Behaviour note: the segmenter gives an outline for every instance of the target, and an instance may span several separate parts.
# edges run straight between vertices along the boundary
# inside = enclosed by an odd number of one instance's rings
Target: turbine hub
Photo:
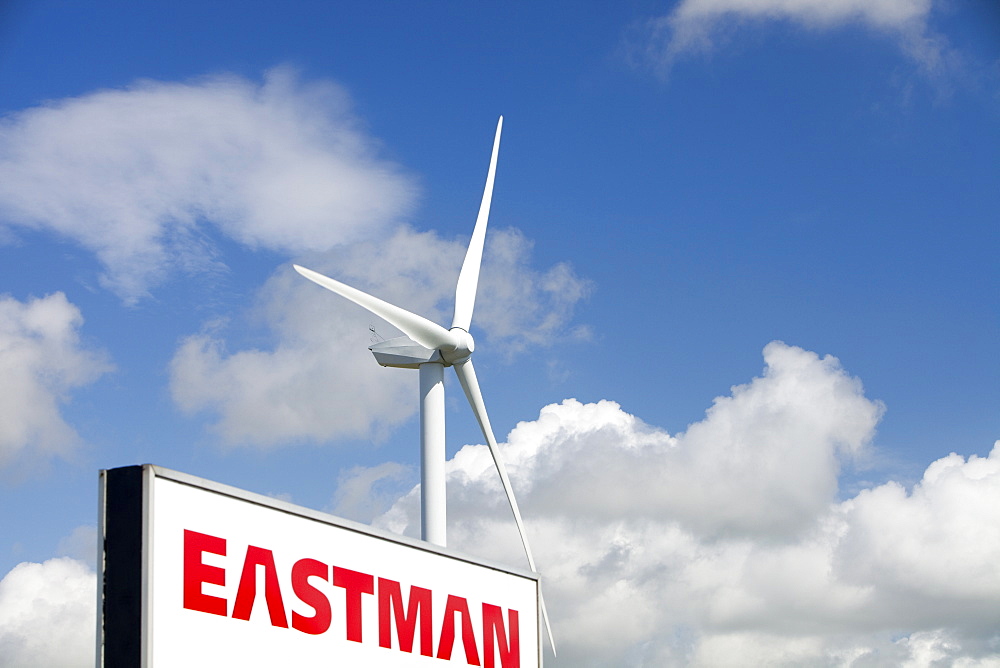
[[[471,334],[462,328],[454,327],[450,331],[456,338],[456,344],[454,349],[449,351],[441,350],[441,355],[447,365],[450,365],[466,361],[471,355],[474,350],[474,340]]]

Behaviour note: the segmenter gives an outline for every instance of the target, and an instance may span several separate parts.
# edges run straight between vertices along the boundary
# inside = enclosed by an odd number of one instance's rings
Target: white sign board
[[[443,666],[449,663],[500,668],[527,668],[540,665],[538,575],[490,564],[422,542],[411,540],[255,494],[148,465],[102,472],[104,559],[103,631],[98,650],[99,665],[112,665],[109,654],[120,656],[119,634],[138,633],[125,641],[127,651],[137,652],[143,666],[318,665],[367,666]],[[121,553],[131,554],[137,541],[141,546],[140,573],[122,563]],[[140,615],[116,607],[122,598],[134,605],[138,595]],[[136,498],[136,478],[141,476],[141,498]],[[141,537],[135,534],[141,517]]]

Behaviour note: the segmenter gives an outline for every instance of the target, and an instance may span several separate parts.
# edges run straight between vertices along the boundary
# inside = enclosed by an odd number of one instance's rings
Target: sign
[[[100,534],[102,545],[98,654],[98,666],[211,666],[254,665],[425,666],[470,665],[488,668],[527,668],[541,666],[539,623],[539,584],[537,574],[492,564],[448,550],[266,497],[150,465],[102,470]]]

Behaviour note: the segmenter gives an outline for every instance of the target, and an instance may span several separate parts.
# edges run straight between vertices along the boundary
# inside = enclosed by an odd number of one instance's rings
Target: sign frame
[[[535,643],[520,646],[528,659],[537,652],[537,666],[543,665],[540,575],[529,570],[516,568],[389,532],[266,496],[150,464],[100,470],[99,482],[96,666],[137,666],[153,668],[154,657],[152,643],[154,624],[153,585],[154,527],[157,481],[167,481],[208,493],[356,534],[366,540],[378,541],[464,564],[527,580],[534,589]]]

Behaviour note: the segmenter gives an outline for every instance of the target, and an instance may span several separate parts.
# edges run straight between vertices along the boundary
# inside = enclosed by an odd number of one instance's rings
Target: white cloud
[[[71,668],[93,666],[95,648],[96,600],[96,576],[84,563],[68,558],[58,558],[39,563],[24,562],[18,565],[0,580],[0,655],[4,665],[22,668]]]
[[[835,359],[774,342],[765,348],[765,374],[716,401],[704,419],[674,437],[646,424],[608,400],[589,405],[570,400],[543,408],[537,420],[518,424],[502,447],[542,572],[560,651],[559,666],[641,665],[670,666],[928,666],[935,659],[968,666],[1000,665],[1000,573],[994,565],[1000,542],[1000,441],[988,458],[951,455],[932,464],[919,484],[909,491],[890,481],[842,502],[836,499],[838,468],[866,448],[883,409],[865,397],[860,382],[846,374]],[[525,559],[485,446],[465,446],[449,463],[449,545],[522,566]],[[419,524],[418,489],[402,497],[376,524],[413,535]]]
[[[262,86],[230,75],[186,83],[142,81],[124,90],[106,90],[29,109],[0,120],[0,223],[50,231],[74,240],[95,253],[106,269],[102,281],[128,302],[141,298],[173,269],[200,270],[216,263],[209,235],[218,232],[246,246],[292,252],[319,250],[377,234],[409,208],[415,194],[413,182],[394,165],[378,156],[378,147],[352,113],[347,93],[331,82],[300,84],[289,71],[280,69],[268,72]]]
[[[702,18],[713,18],[729,13],[767,18],[789,18],[813,26],[829,26],[855,21],[886,29],[900,28],[915,22],[925,22],[931,8],[931,0],[684,0],[673,11],[678,20],[696,20]]]
[[[244,350],[228,353],[222,334],[207,332],[186,339],[171,363],[171,389],[175,401],[185,412],[209,411],[218,414],[217,431],[229,442],[267,447],[300,440],[319,441],[348,437],[376,437],[411,416],[417,409],[417,374],[410,370],[379,368],[368,350],[371,325],[386,339],[399,334],[395,329],[351,303],[308,282],[287,267],[278,272],[262,290],[260,311],[277,342],[272,350]],[[484,340],[506,351],[544,343],[566,328],[575,303],[587,293],[588,285],[563,264],[541,272],[530,267],[530,244],[515,230],[492,230],[488,239],[474,323],[477,332],[485,331]],[[441,323],[450,318],[457,275],[465,250],[466,240],[447,241],[430,232],[419,233],[404,227],[379,240],[346,245],[334,253],[314,256],[303,264]]]
[[[812,30],[826,30],[847,25],[860,25],[894,40],[909,58],[913,58],[930,72],[942,67],[947,50],[943,39],[929,32],[928,23],[932,8],[932,0],[682,0],[669,14],[649,21],[643,34],[643,55],[665,71],[682,55],[698,51],[709,51],[715,48],[721,33],[752,23],[784,21]]]
[[[10,297],[0,297],[0,397],[0,467],[10,466],[15,461],[37,460],[54,455],[66,455],[78,440],[77,433],[62,419],[59,403],[66,401],[70,390],[93,382],[110,368],[105,355],[87,349],[80,341],[79,330],[83,322],[79,309],[69,302],[61,292],[23,303]]]
[[[1000,551],[1000,447],[999,443],[987,458],[972,456],[966,459],[954,453],[931,464],[918,484],[909,492],[900,485],[891,482],[864,492],[842,506],[849,524],[842,541],[839,568],[846,578],[859,582],[876,581],[913,600],[932,598],[957,608],[951,613],[972,623],[980,613],[989,616],[1000,600],[1000,572],[996,561]],[[906,618],[922,612],[902,609],[894,613]],[[856,554],[866,555],[864,560],[852,558]]]
[[[707,668],[752,665],[783,667],[818,666],[833,668],[928,668],[942,666],[957,668],[997,668],[1000,664],[996,644],[971,640],[946,629],[935,629],[906,635],[893,640],[886,634],[862,634],[834,638],[817,636],[798,638],[767,634],[733,633],[714,635],[701,644],[687,665]],[[663,666],[679,665],[668,660]]]

